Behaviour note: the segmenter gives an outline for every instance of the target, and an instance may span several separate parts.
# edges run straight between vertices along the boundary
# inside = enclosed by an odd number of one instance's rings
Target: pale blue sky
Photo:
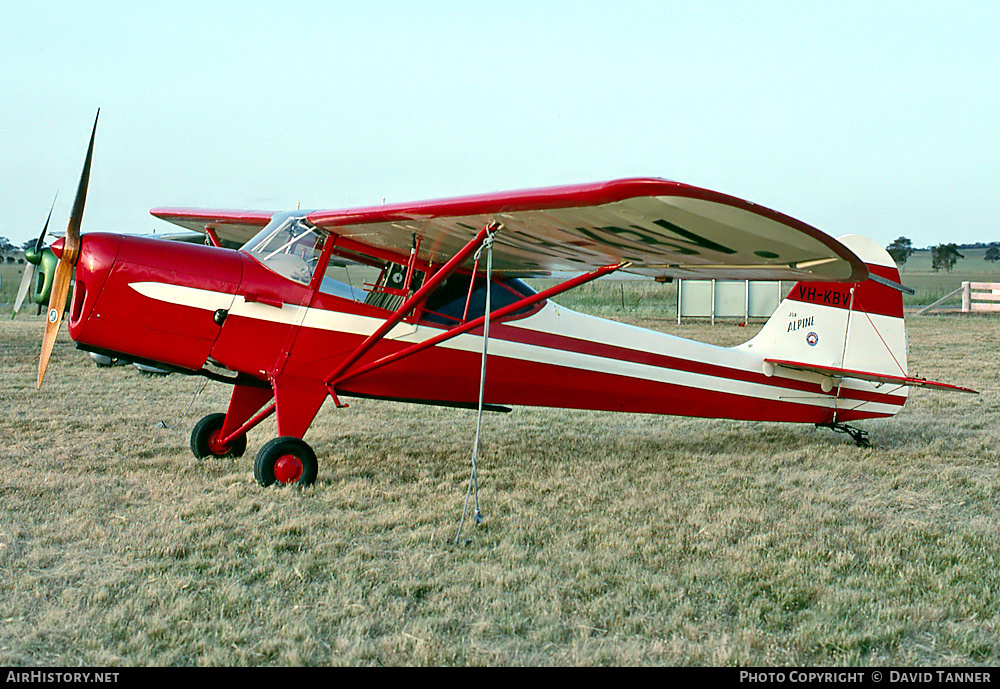
[[[162,232],[172,227],[148,215],[149,208],[163,205],[259,209],[336,208],[627,177],[655,175],[732,194],[794,216],[834,236],[860,232],[885,245],[902,234],[923,246],[941,242],[1000,241],[1000,2],[576,2],[182,2],[7,2],[0,4],[0,91],[3,95],[0,202],[0,233],[18,244],[38,234],[56,190],[60,193],[52,224],[58,234],[64,230],[96,108],[102,109],[83,231]]]

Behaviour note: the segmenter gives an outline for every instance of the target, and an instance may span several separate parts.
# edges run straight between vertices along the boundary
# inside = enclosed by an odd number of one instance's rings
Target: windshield
[[[242,249],[271,269],[280,274],[303,284],[309,283],[320,257],[327,234],[306,221],[305,213],[290,212],[276,215],[256,236],[245,244]]]

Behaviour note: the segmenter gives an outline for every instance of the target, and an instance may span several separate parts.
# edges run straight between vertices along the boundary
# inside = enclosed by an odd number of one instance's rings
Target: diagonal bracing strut
[[[340,367],[343,371],[338,377],[328,376],[326,381],[329,386],[333,387],[342,382],[372,371],[410,356],[462,334],[483,326],[486,320],[485,315],[441,333],[353,370],[347,371],[345,367]],[[583,284],[631,265],[628,261],[623,263],[607,265],[585,274],[578,276],[538,293],[523,298],[513,303],[491,312],[489,318],[491,322],[514,312],[550,298]]]
[[[451,259],[429,279],[392,314],[324,379],[324,383],[329,386],[340,378],[344,372],[387,335],[390,330],[401,321],[430,295],[432,291],[456,270],[465,259],[477,249],[489,232],[494,232],[500,227],[495,223],[489,223]]]

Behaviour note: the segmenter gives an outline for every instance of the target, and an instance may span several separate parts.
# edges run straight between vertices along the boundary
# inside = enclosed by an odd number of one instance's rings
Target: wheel
[[[309,486],[314,483],[318,470],[318,463],[314,452],[310,446],[300,439],[293,437],[280,437],[267,442],[257,453],[255,463],[255,477],[262,486],[269,486],[276,482],[283,485]]]
[[[245,453],[247,441],[245,435],[239,436],[226,445],[219,443],[220,435],[226,415],[222,413],[206,415],[194,427],[191,434],[190,444],[193,455],[200,459],[212,457],[240,457]]]

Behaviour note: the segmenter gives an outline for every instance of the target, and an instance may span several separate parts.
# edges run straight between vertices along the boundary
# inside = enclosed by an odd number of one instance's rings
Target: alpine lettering
[[[814,315],[807,318],[801,318],[789,322],[787,332],[792,332],[805,327],[809,327],[814,325]]]

